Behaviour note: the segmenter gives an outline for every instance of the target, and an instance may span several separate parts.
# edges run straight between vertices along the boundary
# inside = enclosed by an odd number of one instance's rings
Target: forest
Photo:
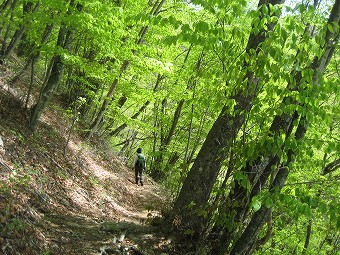
[[[0,156],[0,253],[7,254],[76,254],[33,248],[15,252],[9,248],[20,224],[15,224],[21,216],[11,211],[12,195],[29,192],[30,182],[51,172],[39,169],[39,175],[25,166],[19,163],[6,147],[11,137],[16,137],[21,151],[30,140],[59,171],[66,168],[50,153],[44,152],[42,146],[53,143],[46,125],[53,111],[62,114],[48,123],[62,128],[60,141],[52,146],[66,157],[65,164],[76,158],[70,151],[75,136],[94,148],[104,146],[126,169],[130,168],[137,149],[142,147],[147,159],[145,173],[149,181],[140,191],[147,190],[150,183],[158,184],[166,194],[166,204],[157,218],[157,230],[173,236],[179,246],[172,252],[164,250],[164,254],[233,255],[266,254],[339,254],[340,248],[340,171],[340,0],[112,0],[1,0],[0,5],[0,136],[4,149]],[[16,99],[6,99],[5,94],[16,90]],[[97,184],[97,179],[87,175],[87,183]],[[125,254],[162,254],[154,252],[143,253],[137,250]],[[65,180],[79,174],[70,170],[66,175]],[[104,251],[96,254],[117,254]],[[16,170],[20,175],[11,177]]]

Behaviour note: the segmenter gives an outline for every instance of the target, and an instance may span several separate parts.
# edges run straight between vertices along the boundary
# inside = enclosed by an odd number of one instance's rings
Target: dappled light
[[[2,0],[0,4],[0,255],[109,255],[283,255],[287,254],[318,255],[339,254],[340,206],[340,139],[340,67],[340,0],[134,0],[95,1],[91,0],[66,0],[32,1]]]

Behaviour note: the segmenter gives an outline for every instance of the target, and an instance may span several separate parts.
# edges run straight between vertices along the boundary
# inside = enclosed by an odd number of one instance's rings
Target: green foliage
[[[108,139],[121,154],[131,158],[137,147],[142,146],[150,166],[164,174],[166,185],[176,196],[198,152],[222,108],[228,116],[240,116],[236,94],[247,95],[251,92],[247,80],[254,77],[257,91],[246,114],[244,124],[233,140],[231,148],[224,148],[234,153],[234,157],[225,159],[222,174],[229,167],[231,174],[223,191],[219,187],[223,178],[219,179],[212,195],[221,195],[219,203],[225,203],[230,211],[215,212],[212,221],[216,221],[217,225],[233,229],[236,212],[234,208],[242,205],[240,201],[222,201],[238,182],[249,196],[253,190],[250,174],[240,171],[249,163],[256,167],[255,159],[275,154],[280,160],[271,170],[273,179],[281,164],[287,161],[289,152],[294,152],[294,162],[291,166],[287,185],[280,194],[271,194],[268,190],[270,183],[264,183],[259,194],[252,198],[248,218],[264,206],[271,209],[275,218],[274,235],[263,254],[271,253],[278,254],[284,247],[290,254],[302,250],[302,240],[306,237],[303,230],[311,219],[318,233],[312,235],[311,246],[329,251],[332,245],[321,246],[322,240],[328,240],[328,232],[339,229],[339,205],[335,202],[339,194],[337,172],[324,176],[319,176],[323,167],[340,155],[339,136],[339,55],[334,55],[325,74],[314,73],[310,68],[315,57],[322,57],[326,32],[334,34],[339,33],[339,24],[327,23],[326,6],[319,9],[299,3],[296,7],[264,6],[258,9],[255,1],[222,1],[218,0],[166,1],[158,15],[151,15],[151,1],[126,1],[120,6],[111,1],[80,0],[81,10],[65,1],[44,1],[36,13],[22,14],[22,1],[18,2],[13,11],[7,9],[5,15],[0,16],[0,35],[8,44],[11,37],[20,26],[25,26],[26,56],[29,60],[34,52],[40,54],[36,67],[39,78],[45,77],[48,64],[54,55],[60,55],[65,66],[65,72],[58,91],[67,97],[68,116],[75,119],[81,118],[87,129],[99,113],[105,99],[109,102],[97,131],[99,135],[105,135],[123,125],[127,126],[115,136]],[[276,116],[289,116],[295,112],[306,119],[304,123],[309,127],[304,140],[297,140],[293,135],[287,136],[284,131],[272,132],[271,124]],[[246,50],[249,35],[259,35],[275,24],[274,28],[266,35],[266,39],[255,49]],[[65,33],[72,32],[72,42],[69,50],[57,46],[59,28],[66,28]],[[53,24],[54,28],[48,40],[42,41],[46,26]],[[106,96],[114,81],[118,81],[111,98]],[[164,145],[173,125],[174,131],[169,144]],[[295,133],[300,118],[292,123],[292,134]],[[208,211],[205,209],[195,212],[206,218]],[[24,144],[25,139],[19,132],[14,136]],[[24,186],[29,180],[28,176],[26,180],[13,180]],[[147,101],[149,105],[133,118]],[[92,178],[89,183],[96,186],[97,180]],[[189,229],[184,233],[191,236],[193,229]],[[283,12],[283,17],[272,16]],[[9,24],[8,39],[5,31]]]
[[[97,186],[97,185],[99,182],[99,180],[92,176],[90,176],[88,182],[89,180],[89,183],[93,186]]]
[[[234,177],[235,181],[236,181],[244,188],[249,192],[250,192],[251,185],[249,180],[246,174],[241,172],[242,171],[237,171],[234,175]]]

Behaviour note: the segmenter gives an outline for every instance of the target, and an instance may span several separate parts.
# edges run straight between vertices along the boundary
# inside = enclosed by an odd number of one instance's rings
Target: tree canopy
[[[187,0],[119,0],[115,1],[97,0],[3,0],[0,6],[0,60],[3,65],[11,65],[17,57],[26,64],[15,67],[15,75],[11,78],[12,86],[19,86],[19,79],[28,80],[23,108],[28,114],[28,125],[32,132],[39,132],[39,121],[46,108],[54,101],[61,102],[76,126],[88,139],[104,138],[108,140],[113,150],[131,161],[137,147],[142,147],[148,158],[147,172],[151,177],[165,185],[174,195],[173,206],[165,216],[164,224],[192,242],[195,250],[206,249],[213,254],[283,254],[337,254],[339,246],[339,172],[340,138],[339,47],[340,1],[304,1],[262,0],[257,1]]]

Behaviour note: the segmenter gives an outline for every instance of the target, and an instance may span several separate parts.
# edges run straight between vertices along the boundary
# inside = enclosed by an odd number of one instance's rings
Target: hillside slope
[[[6,83],[6,70],[2,70],[2,77],[0,77],[0,134],[4,142],[5,154],[0,156],[0,160],[11,168],[11,172],[0,164],[0,254],[142,254],[158,254],[169,252],[169,240],[164,239],[149,223],[155,220],[167,200],[163,188],[146,176],[144,187],[134,185],[134,172],[102,144],[90,144],[77,135],[73,134],[64,155],[67,134],[70,123],[61,114],[56,106],[49,107],[44,115],[36,133],[31,135],[27,127],[27,118],[22,109],[23,99],[18,91]]]

